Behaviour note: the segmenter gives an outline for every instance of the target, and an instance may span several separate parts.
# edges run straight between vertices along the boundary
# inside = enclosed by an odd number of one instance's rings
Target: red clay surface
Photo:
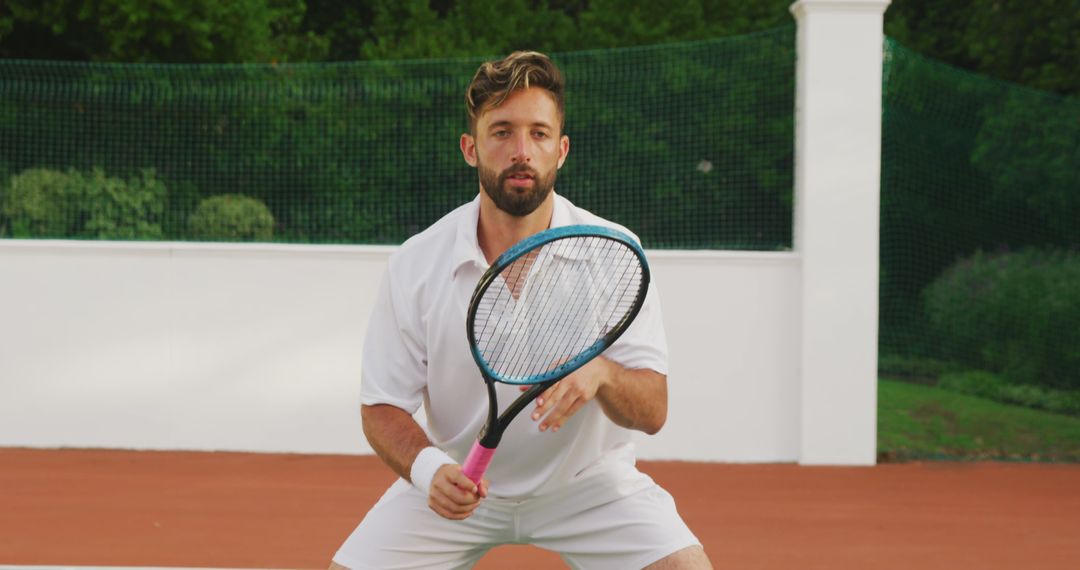
[[[717,568],[758,569],[1080,569],[1080,465],[933,463],[890,464],[867,468],[800,467],[793,465],[742,465],[644,461],[640,466],[674,495],[684,517],[698,535]],[[0,564],[52,565],[197,566],[249,568],[325,568],[333,552],[394,478],[374,457],[207,453],[0,449]],[[493,549],[476,568],[526,570],[564,567],[556,555],[526,545]]]

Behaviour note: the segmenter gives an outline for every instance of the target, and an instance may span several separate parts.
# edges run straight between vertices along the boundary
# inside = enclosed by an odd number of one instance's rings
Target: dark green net
[[[0,61],[0,236],[29,238],[212,240],[245,240],[311,243],[395,244],[404,240],[477,193],[476,173],[461,158],[457,140],[466,127],[463,91],[482,58],[440,60],[281,65],[133,65]],[[649,247],[783,250],[791,246],[794,77],[794,27],[745,36],[663,46],[553,54],[568,79],[566,129],[572,148],[557,189],[579,205],[631,227]]]

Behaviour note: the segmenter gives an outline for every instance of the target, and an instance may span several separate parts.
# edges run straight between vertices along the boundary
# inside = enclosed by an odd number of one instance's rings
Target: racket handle
[[[475,442],[466,459],[463,468],[463,473],[478,486],[495,452],[495,448],[488,448],[484,446],[478,441]]]

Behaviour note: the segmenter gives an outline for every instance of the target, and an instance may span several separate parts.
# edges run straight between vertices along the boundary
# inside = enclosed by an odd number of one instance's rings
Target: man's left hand
[[[602,357],[597,357],[544,391],[536,400],[536,407],[531,417],[535,421],[540,421],[539,430],[544,431],[549,429],[554,432],[558,431],[578,410],[595,397],[601,386],[610,380],[614,374],[614,363]],[[523,390],[528,388],[523,386]]]

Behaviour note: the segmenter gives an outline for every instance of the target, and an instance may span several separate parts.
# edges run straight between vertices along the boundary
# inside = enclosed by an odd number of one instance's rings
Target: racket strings
[[[618,322],[610,322],[617,307],[610,307],[610,299],[621,292],[618,287],[601,287],[587,289],[592,293],[591,297],[584,295],[576,297],[575,304],[562,313],[563,319],[558,322],[552,321],[549,329],[541,332],[541,336],[550,340],[549,344],[542,352],[548,354],[567,355],[564,360],[582,351],[611,330]],[[605,276],[597,275],[596,268],[617,268],[620,262],[618,255],[624,247],[616,242],[595,237],[589,237],[589,242],[581,246],[588,251],[599,251],[603,254],[598,256],[597,263],[589,265],[591,279],[596,283],[606,283]],[[596,317],[596,327],[591,331],[585,326],[573,327],[568,318],[572,315],[580,315],[587,312],[591,306]],[[559,329],[571,332],[577,331],[577,335],[561,337],[557,333]],[[621,259],[623,267],[629,266],[628,261],[637,261],[633,255]],[[581,290],[582,283],[574,283],[575,289]],[[623,292],[630,282],[623,282]],[[557,344],[560,339],[565,342],[561,345]],[[621,282],[617,278],[615,283]]]
[[[543,321],[543,329],[537,331],[537,340],[544,342],[536,351],[541,361],[519,359],[517,368],[509,372],[514,376],[529,375],[528,367],[539,368],[548,365],[544,372],[561,364],[592,342],[584,342],[590,335],[586,326],[575,326],[571,319],[575,316],[582,316],[588,306],[586,295],[578,295],[561,311],[557,313],[557,317]],[[581,273],[570,272],[566,276],[568,264],[564,264],[557,276],[548,276],[549,283],[543,283],[540,288],[546,289],[553,284],[559,284],[571,290],[580,291],[588,285],[581,283]],[[553,309],[549,306],[553,301],[549,295],[543,305],[537,306],[535,310],[545,315]]]
[[[568,334],[557,334],[558,331],[569,332],[581,332],[581,326],[571,330],[569,319],[571,315],[578,314],[582,309],[585,296],[581,294],[567,304],[565,297],[550,294],[554,285],[561,285],[567,290],[580,291],[582,287],[577,273],[567,271],[570,264],[561,264],[558,272],[539,272],[537,281],[533,281],[530,289],[531,299],[540,298],[542,303],[525,304],[518,315],[524,317],[527,323],[535,325],[535,314],[548,315],[548,319],[541,318],[541,323],[527,341],[531,341],[532,346],[518,347],[517,354],[523,357],[528,350],[528,358],[516,358],[506,373],[512,377],[520,377],[545,372],[558,365],[565,359],[573,355],[567,348],[560,346],[574,343]],[[556,258],[565,253],[571,245],[567,239],[552,245],[548,253]],[[517,330],[528,330],[528,325],[516,318],[513,324]],[[552,312],[550,305],[558,302],[564,303],[562,312]],[[536,297],[540,292],[546,294]]]
[[[641,292],[642,274],[640,263],[632,250],[619,242],[595,236],[577,236],[551,242],[510,264],[484,293],[479,302],[474,323],[475,338],[483,358],[494,371],[509,381],[523,380],[551,371],[591,346],[618,325],[634,307]]]

